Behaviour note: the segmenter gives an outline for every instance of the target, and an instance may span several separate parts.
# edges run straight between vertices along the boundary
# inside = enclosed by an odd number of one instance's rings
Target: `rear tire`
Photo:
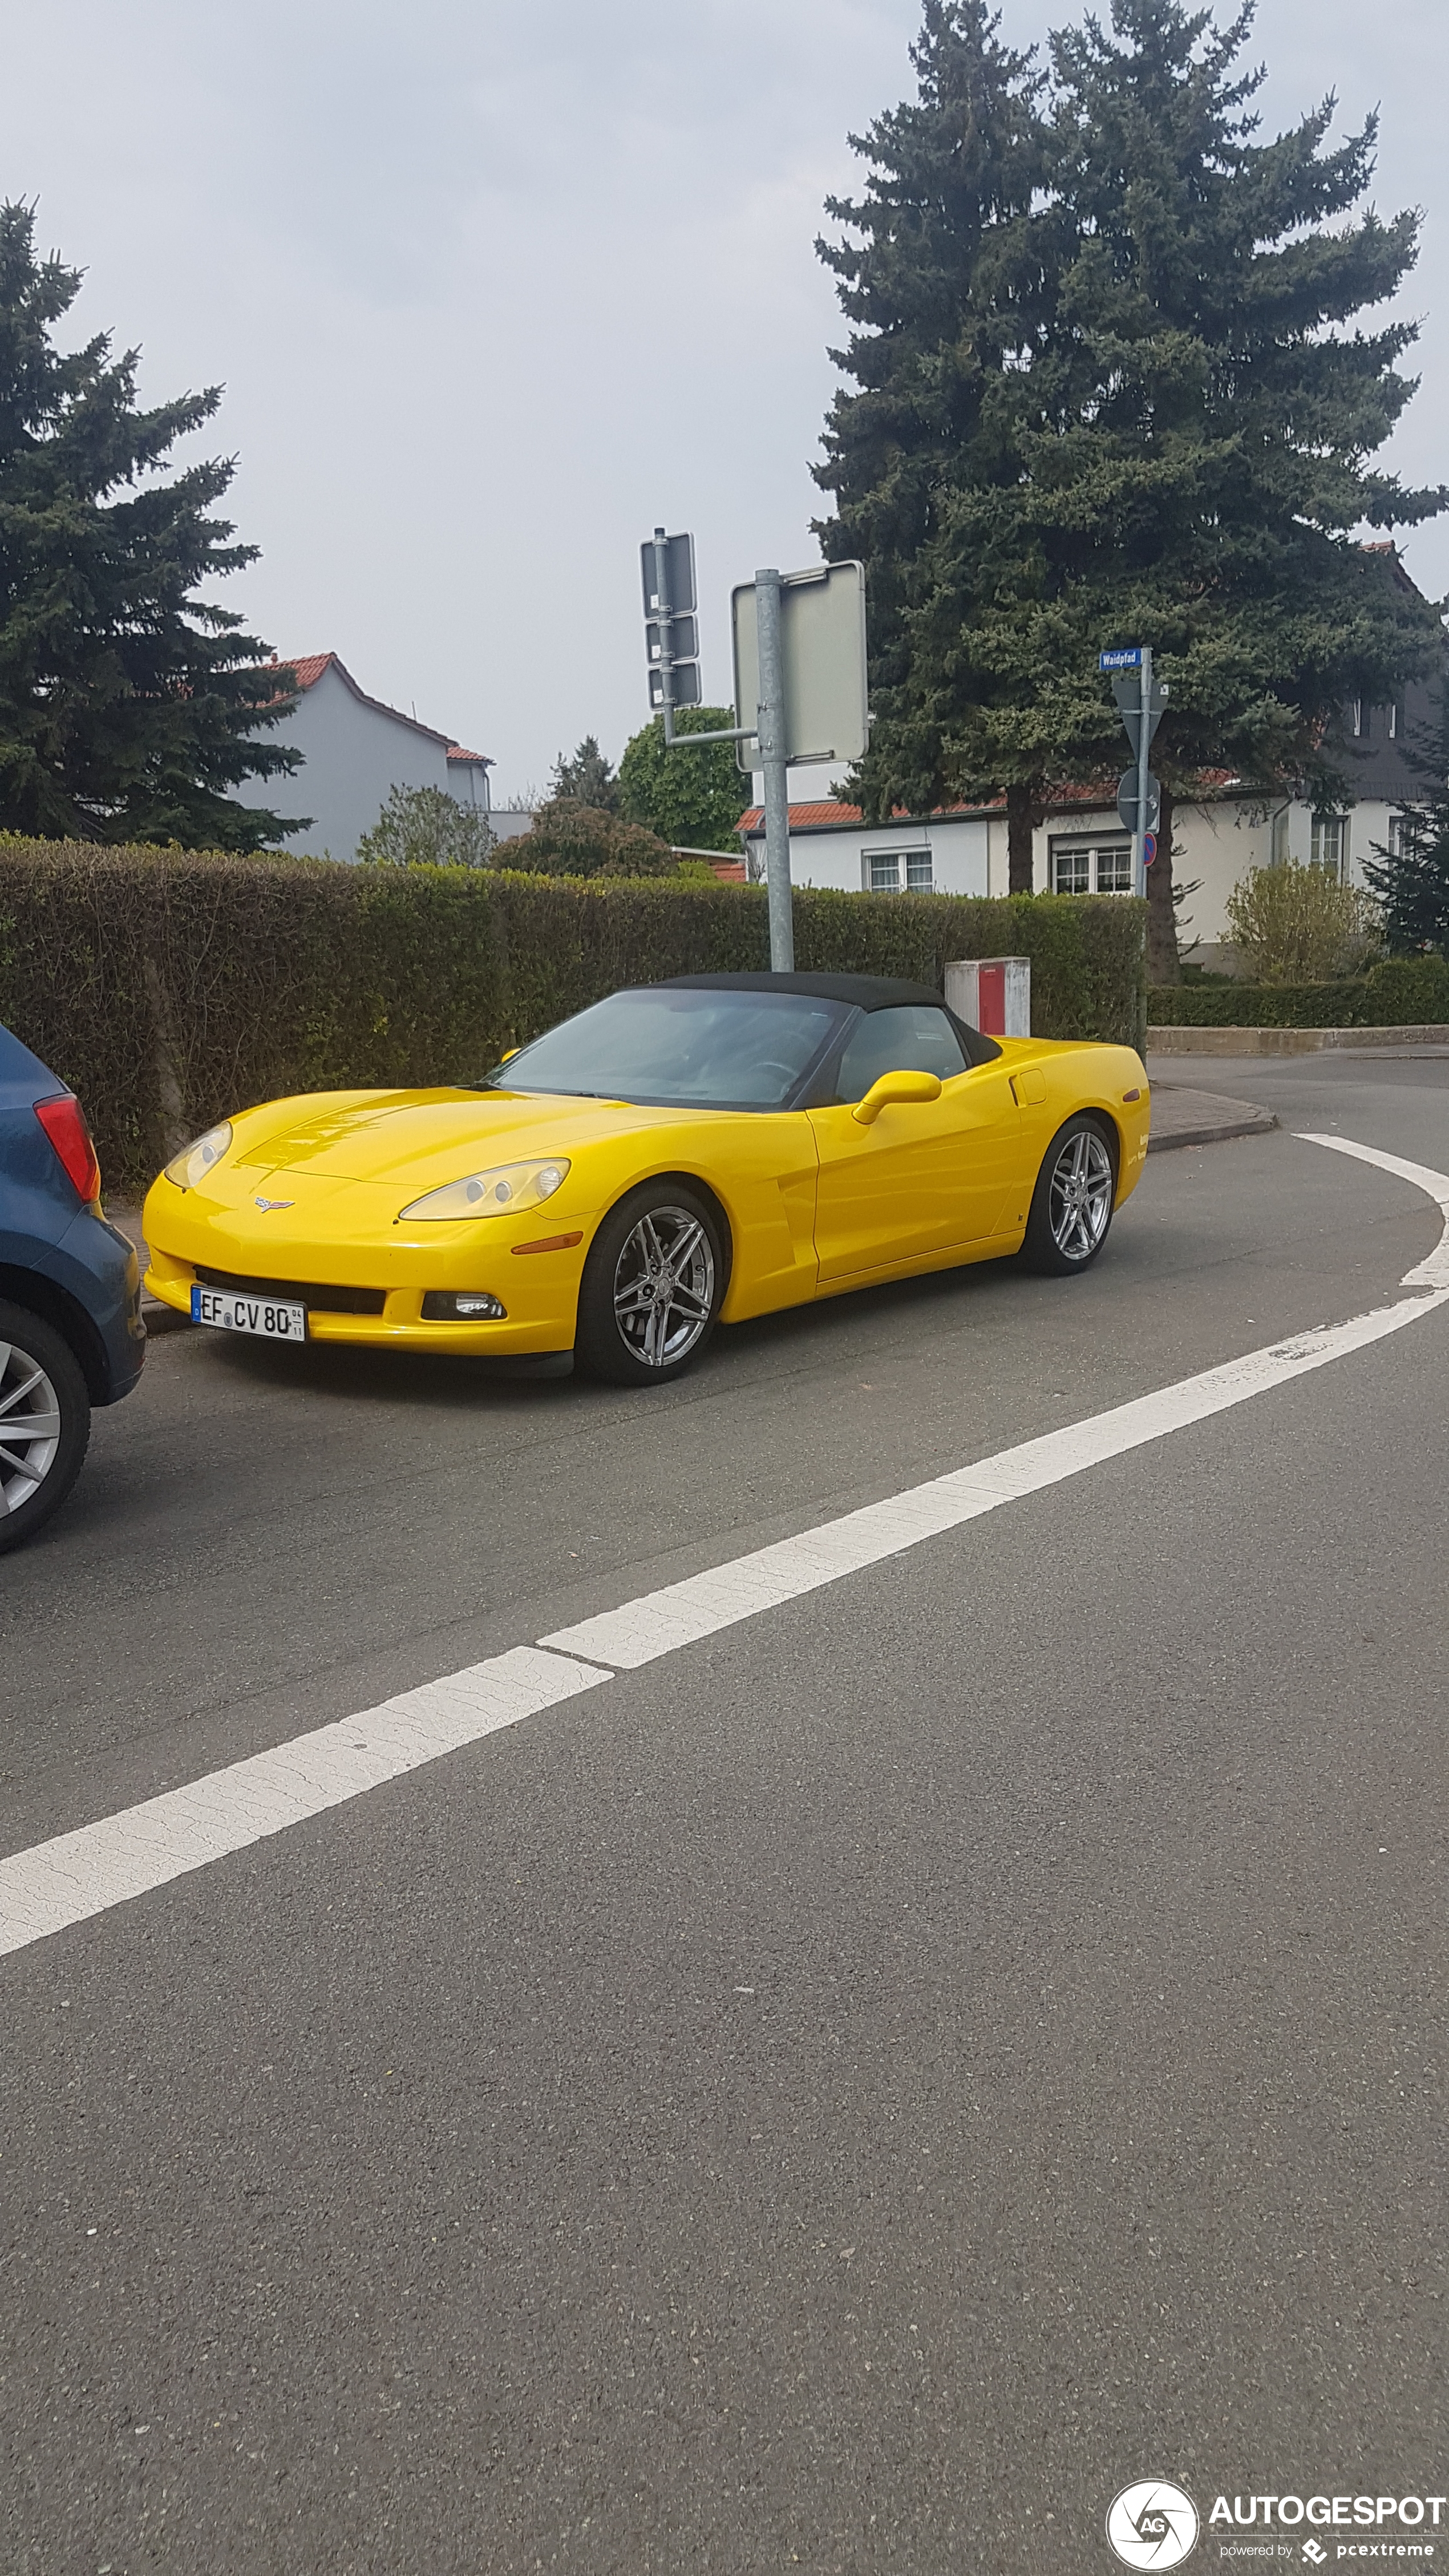
[[[727,1277],[720,1223],[707,1201],[683,1182],[646,1183],[628,1194],[604,1219],[591,1246],[580,1291],[575,1358],[592,1375],[622,1386],[657,1386],[679,1376],[699,1358],[712,1334]]]
[[[68,1497],[85,1457],[90,1432],[90,1402],[82,1371],[68,1343],[49,1322],[25,1308],[0,1300],[0,1553],[19,1545],[42,1526]]]
[[[1110,1229],[1117,1187],[1117,1152],[1100,1122],[1087,1114],[1077,1114],[1060,1129],[1047,1149],[1036,1183],[1023,1246],[1026,1265],[1046,1275],[1076,1275],[1088,1268],[1100,1253]]]

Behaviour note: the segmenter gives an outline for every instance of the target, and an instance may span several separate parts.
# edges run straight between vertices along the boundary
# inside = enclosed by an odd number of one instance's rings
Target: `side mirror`
[[[901,1069],[883,1074],[852,1109],[853,1120],[865,1126],[873,1124],[886,1106],[927,1104],[941,1098],[942,1084],[936,1076],[922,1071]]]

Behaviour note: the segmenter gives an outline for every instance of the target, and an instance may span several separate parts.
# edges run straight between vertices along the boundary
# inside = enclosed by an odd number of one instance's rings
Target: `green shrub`
[[[1307,1027],[1401,1026],[1415,1024],[1449,1024],[1449,961],[1430,954],[1421,958],[1381,960],[1360,978],[1296,986],[1256,986],[1241,982],[1187,985],[1149,990],[1146,1003],[1150,1026]]]
[[[83,1096],[111,1187],[137,1190],[186,1136],[250,1101],[321,1088],[446,1082],[476,1078],[504,1051],[624,984],[697,971],[764,968],[768,963],[767,902],[763,888],[452,868],[351,866],[319,860],[0,840],[0,1017]],[[1040,1035],[1138,1040],[1143,1029],[1142,906],[1122,898],[865,896],[800,889],[794,898],[797,959],[801,969],[898,973],[940,988],[951,958],[1026,953],[1033,961],[1033,1021]]]
[[[373,827],[359,839],[356,854],[359,863],[396,866],[445,865],[484,866],[495,845],[485,811],[432,786],[410,788],[393,785]]]
[[[670,845],[638,822],[560,795],[538,809],[529,832],[502,844],[495,863],[508,871],[579,877],[602,875],[638,878],[672,876],[677,866]]]
[[[1246,872],[1227,900],[1226,915],[1230,934],[1255,984],[1299,986],[1342,979],[1363,967],[1383,947],[1379,909],[1371,897],[1341,882],[1336,871],[1322,865],[1259,865]]]

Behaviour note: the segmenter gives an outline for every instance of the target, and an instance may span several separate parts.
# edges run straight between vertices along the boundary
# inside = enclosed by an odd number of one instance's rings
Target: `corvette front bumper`
[[[464,1355],[556,1353],[573,1349],[582,1270],[596,1219],[574,1217],[565,1225],[543,1210],[490,1221],[482,1242],[478,1226],[411,1230],[407,1237],[296,1240],[241,1208],[216,1209],[160,1180],[149,1195],[142,1220],[150,1257],[145,1283],[151,1295],[182,1314],[190,1314],[192,1285],[205,1273],[213,1285],[265,1283],[278,1295],[298,1298],[307,1305],[309,1340]],[[452,1322],[422,1318],[425,1295],[480,1290],[493,1294],[506,1309],[503,1319]],[[381,1311],[369,1313],[335,1311],[326,1304],[327,1285],[345,1293],[372,1292]]]

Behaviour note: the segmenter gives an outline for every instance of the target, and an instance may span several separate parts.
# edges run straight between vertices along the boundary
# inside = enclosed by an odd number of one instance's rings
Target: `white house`
[[[1432,717],[1430,691],[1414,683],[1393,707],[1354,702],[1344,711],[1342,758],[1353,792],[1327,811],[1287,798],[1266,798],[1225,775],[1202,800],[1176,807],[1174,875],[1180,885],[1191,888],[1178,917],[1183,952],[1207,965],[1231,964],[1226,906],[1233,889],[1250,867],[1289,860],[1330,865],[1347,884],[1366,886],[1365,863],[1396,843],[1403,813],[1418,785],[1411,749]],[[798,884],[871,892],[924,891],[1002,895],[1009,889],[1005,806],[947,808],[924,817],[896,816],[885,826],[866,827],[858,807],[818,801],[790,807],[791,877]],[[1034,836],[1034,891],[1104,894],[1131,893],[1132,843],[1113,806],[1094,791],[1078,790],[1058,801]],[[763,809],[751,808],[739,824],[751,877],[764,874]]]
[[[278,814],[312,818],[307,828],[284,843],[285,848],[353,861],[360,838],[375,824],[392,787],[438,787],[468,805],[489,811],[489,758],[458,745],[447,735],[365,694],[335,652],[295,658],[299,696],[295,707],[267,734],[268,741],[303,752],[303,765],[285,777],[253,784],[250,792]]]
[[[795,884],[856,892],[934,891],[984,896],[988,892],[992,818],[985,809],[951,808],[920,818],[899,817],[884,826],[866,826],[857,807],[837,802],[825,801],[790,806],[791,875]],[[750,876],[763,875],[764,851],[763,809],[753,807],[740,818]]]

